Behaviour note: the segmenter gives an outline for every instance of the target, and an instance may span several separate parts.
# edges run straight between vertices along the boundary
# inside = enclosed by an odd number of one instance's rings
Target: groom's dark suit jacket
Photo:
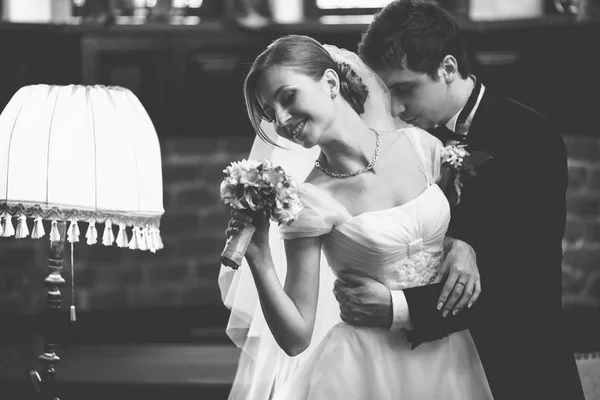
[[[497,96],[486,89],[468,132],[467,151],[482,150],[495,157],[481,167],[478,177],[465,183],[460,203],[452,209],[450,235],[469,243],[475,250],[482,283],[482,294],[473,309],[443,319],[435,307],[441,288],[441,284],[405,290],[414,329],[414,342],[434,340],[455,331],[469,328],[478,350],[495,400],[544,399],[569,400],[583,400],[584,396],[573,355],[565,338],[561,307],[562,291],[561,281],[562,241],[566,218],[566,191],[568,178],[565,146],[561,136],[548,120],[537,112],[515,101]]]

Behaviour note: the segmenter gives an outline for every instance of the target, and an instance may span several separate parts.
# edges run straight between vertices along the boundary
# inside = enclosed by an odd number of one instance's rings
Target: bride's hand
[[[269,244],[268,234],[269,226],[269,219],[261,212],[255,212],[248,210],[234,210],[231,211],[231,219],[230,219],[225,233],[227,238],[238,234],[244,229],[248,227],[253,226],[255,230],[247,250],[246,251],[246,255],[251,257],[264,251]]]

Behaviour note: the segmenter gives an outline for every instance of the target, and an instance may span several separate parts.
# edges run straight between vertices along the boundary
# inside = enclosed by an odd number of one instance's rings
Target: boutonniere
[[[442,177],[440,181],[440,185],[446,194],[451,205],[455,205],[459,204],[464,182],[477,176],[477,167],[494,157],[483,151],[476,151],[470,152],[466,150],[467,145],[462,145],[453,145],[447,146],[442,149],[441,156],[442,161],[441,165],[442,171]]]

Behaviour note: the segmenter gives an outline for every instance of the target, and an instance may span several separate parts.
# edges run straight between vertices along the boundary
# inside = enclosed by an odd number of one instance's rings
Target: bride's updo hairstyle
[[[307,36],[299,35],[287,35],[276,40],[267,47],[254,61],[244,81],[244,95],[248,113],[252,124],[259,137],[266,142],[279,147],[265,134],[260,125],[261,120],[270,120],[262,108],[256,96],[257,83],[261,75],[271,67],[288,67],[317,81],[321,78],[327,69],[332,69],[338,74],[340,85],[340,94],[360,116],[364,111],[364,104],[368,95],[368,90],[354,70],[347,64],[343,62],[336,62],[325,48],[317,41]]]

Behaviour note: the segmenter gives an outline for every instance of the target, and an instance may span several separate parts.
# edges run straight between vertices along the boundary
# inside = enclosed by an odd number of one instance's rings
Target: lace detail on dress
[[[434,252],[421,251],[407,258],[397,267],[386,275],[383,283],[391,290],[399,290],[414,287],[423,286],[433,282],[442,265],[444,258],[444,251]]]

